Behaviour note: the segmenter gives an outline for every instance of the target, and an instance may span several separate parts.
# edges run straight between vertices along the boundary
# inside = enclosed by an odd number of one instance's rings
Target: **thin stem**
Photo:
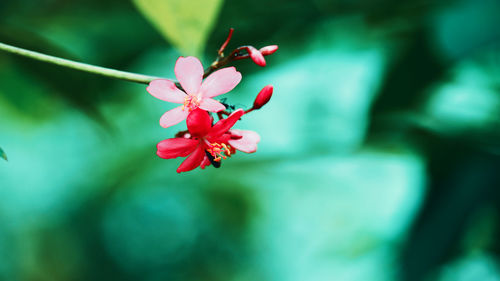
[[[113,78],[138,83],[149,84],[152,80],[159,79],[159,77],[150,76],[134,73],[116,70],[108,68],[91,65],[44,54],[38,52],[32,51],[2,43],[0,43],[0,49],[7,52],[41,61],[50,63],[82,71],[99,75]]]
[[[205,78],[216,70],[227,64],[235,58],[240,50],[240,48],[238,48],[234,50],[227,56],[222,55],[224,54],[219,54],[216,59],[208,68],[204,70],[204,73],[203,78]]]
[[[231,114],[225,110],[217,112],[217,115],[219,119],[220,120],[224,118],[221,116],[225,115],[228,116]]]
[[[230,28],[228,36],[226,40],[221,46],[218,52],[218,55],[221,56],[223,55],[223,52],[228,44],[232,37],[232,35],[234,31],[234,29],[232,28]]]

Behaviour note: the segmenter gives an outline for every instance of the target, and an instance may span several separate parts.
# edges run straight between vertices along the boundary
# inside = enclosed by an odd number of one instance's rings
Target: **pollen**
[[[221,159],[226,159],[226,158],[231,156],[231,151],[230,146],[225,144],[226,143],[211,143],[208,148],[207,151],[209,153],[214,157],[214,161],[220,162]]]
[[[189,95],[188,94],[185,98],[184,104],[182,106],[182,111],[184,111],[186,109],[190,112],[195,109],[199,107],[200,103],[199,99],[195,96]]]

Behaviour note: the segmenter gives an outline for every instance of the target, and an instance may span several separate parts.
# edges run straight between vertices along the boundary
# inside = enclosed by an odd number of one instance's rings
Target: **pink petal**
[[[211,98],[203,98],[199,106],[200,108],[208,111],[215,112],[221,111],[226,109],[226,107],[219,102]]]
[[[257,149],[257,144],[260,140],[260,136],[255,132],[254,131],[240,130],[232,129],[234,130],[230,130],[230,133],[234,135],[241,136],[241,138],[239,139],[231,139],[227,142],[236,149],[243,152],[248,153],[252,153],[256,151]]]
[[[191,155],[188,156],[181,164],[177,169],[178,174],[179,173],[193,170],[194,169],[199,166],[203,161],[205,157],[205,151],[204,151],[202,146],[198,146]]]
[[[224,94],[230,91],[240,82],[242,77],[240,72],[236,71],[235,67],[227,67],[229,68],[224,68],[217,71],[208,76],[203,82],[201,86],[200,91],[203,97],[214,97],[219,95]]]
[[[219,137],[230,129],[244,114],[244,110],[240,109],[238,109],[225,119],[219,120],[212,128],[207,135],[207,138],[211,138],[210,139]]]
[[[212,119],[209,114],[205,111],[201,109],[197,108],[190,113],[187,117],[186,121],[188,129],[192,136],[198,137],[202,137],[206,135],[211,128],[212,123]]]
[[[179,157],[185,157],[194,151],[199,142],[198,140],[189,139],[183,138],[173,138],[167,139],[162,141],[157,144],[157,150],[158,148],[157,155],[162,158],[169,159]]]
[[[186,95],[185,93],[176,87],[175,83],[169,80],[165,79],[157,79],[152,81],[146,89],[151,95],[159,99],[170,102],[177,103],[184,103]]]
[[[188,116],[189,112],[188,110],[182,110],[182,107],[180,106],[166,112],[161,116],[160,121],[160,125],[165,128],[167,128],[174,125],[179,123],[184,120]]]
[[[179,57],[176,63],[174,71],[176,76],[186,93],[194,95],[198,94],[203,77],[204,72],[203,67],[201,63],[197,58],[193,57]]]

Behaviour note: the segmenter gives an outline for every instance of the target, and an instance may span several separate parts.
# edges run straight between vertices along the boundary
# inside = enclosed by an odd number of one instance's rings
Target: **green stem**
[[[99,75],[132,82],[148,84],[153,80],[161,78],[159,77],[149,76],[145,75],[122,71],[92,65],[74,61],[61,58],[40,53],[9,45],[0,42],[0,49],[7,52],[41,61],[50,63],[65,67]]]

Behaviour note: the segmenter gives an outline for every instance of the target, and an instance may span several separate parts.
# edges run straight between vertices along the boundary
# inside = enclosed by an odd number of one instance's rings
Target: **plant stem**
[[[29,50],[5,44],[0,42],[0,50],[12,53],[17,55],[26,57],[41,61],[50,63],[65,67],[74,69],[94,74],[113,78],[138,83],[149,84],[153,80],[161,78],[159,77],[149,76],[140,74],[116,70],[108,68],[96,66],[52,56]]]

